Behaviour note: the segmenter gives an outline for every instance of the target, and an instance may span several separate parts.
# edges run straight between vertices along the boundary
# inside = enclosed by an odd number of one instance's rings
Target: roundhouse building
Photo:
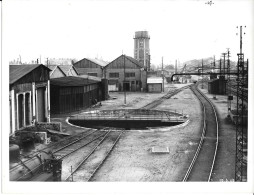
[[[79,74],[80,75],[86,75],[98,77],[102,78],[103,76],[103,68],[109,63],[102,60],[96,59],[85,58],[81,60],[73,64],[73,65]]]
[[[17,130],[21,129],[32,124],[32,122],[50,122],[50,95],[49,91],[50,85],[49,75],[50,69],[45,66],[41,64],[37,64],[33,65],[10,65],[9,91],[10,95],[10,134],[12,134]]]
[[[108,90],[111,91],[141,91],[146,90],[147,81],[147,73],[142,64],[141,65],[138,61],[131,57],[124,55],[122,55],[117,58],[108,64],[104,67],[104,76],[108,81]]]

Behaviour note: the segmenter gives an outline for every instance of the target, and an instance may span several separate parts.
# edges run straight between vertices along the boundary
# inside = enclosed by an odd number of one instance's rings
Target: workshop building
[[[133,58],[125,55],[122,55],[117,58],[108,64],[104,67],[104,74],[106,79],[108,79],[108,90],[111,91],[142,91],[146,90],[147,79],[147,75],[146,71],[143,66],[143,65]]]
[[[109,63],[102,60],[96,59],[85,58],[77,62],[73,65],[79,74],[80,75],[86,75],[98,77],[102,78],[103,76],[103,68]]]

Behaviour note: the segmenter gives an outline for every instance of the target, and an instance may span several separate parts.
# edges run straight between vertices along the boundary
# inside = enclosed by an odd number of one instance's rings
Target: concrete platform
[[[169,153],[169,148],[167,147],[162,147],[154,146],[156,147],[152,147],[151,150],[152,153],[156,153],[160,154],[165,153]]]

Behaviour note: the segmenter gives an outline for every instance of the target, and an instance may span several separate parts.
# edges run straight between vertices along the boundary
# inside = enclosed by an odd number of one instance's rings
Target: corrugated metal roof
[[[47,65],[48,68],[53,71],[57,66],[58,65]]]
[[[87,75],[80,75],[78,76],[86,79],[88,79],[98,81],[100,82],[101,80],[101,78],[93,76]]]
[[[126,56],[125,57],[135,64],[142,68],[143,66],[139,61],[129,56],[124,55]]]
[[[10,70],[9,75],[10,73],[9,82],[11,84],[12,84],[21,78],[35,69],[40,66],[44,66],[46,69],[47,67],[41,64],[30,64],[28,65],[11,65],[9,66]]]
[[[50,80],[50,82],[52,85],[61,86],[82,86],[95,83],[97,83],[100,81],[97,81],[86,78],[72,76],[68,76],[66,77],[54,78]]]
[[[54,71],[58,68],[63,74],[65,76],[67,76],[63,70],[57,65],[47,65],[47,67],[51,70],[50,77],[52,75]],[[65,66],[65,65],[64,64],[64,66]]]
[[[69,70],[72,68],[72,65],[58,65],[58,67],[66,74],[64,75],[68,75]]]
[[[135,59],[129,56],[124,55],[122,53],[122,55],[118,57],[114,60],[106,65],[107,66],[119,58],[123,57],[124,56],[125,56],[126,60],[127,59],[136,65],[140,68],[144,68],[142,67],[144,66]]]
[[[105,62],[105,61],[99,59],[95,59],[87,58],[89,60],[96,64],[97,64],[103,67],[107,65],[109,62]]]
[[[163,82],[162,78],[158,77],[149,77],[151,78],[147,78],[147,82],[148,84],[161,83]]]

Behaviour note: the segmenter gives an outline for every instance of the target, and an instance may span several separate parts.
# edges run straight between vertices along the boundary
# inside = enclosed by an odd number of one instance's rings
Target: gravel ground
[[[227,118],[228,113],[227,96],[220,95],[216,95],[216,99],[213,99],[213,95],[207,93],[207,86],[204,87],[206,88],[200,90],[212,101],[215,106],[218,115],[219,125],[219,141],[217,157],[213,175],[212,176],[212,180],[215,181],[230,181],[234,180],[235,174],[235,139],[236,131],[235,133],[236,128],[228,117]]]
[[[163,110],[173,110],[188,115],[190,120],[187,125],[180,127],[170,127],[163,131],[158,130],[148,131],[126,131],[122,136],[111,154],[103,165],[96,174],[92,181],[181,181],[191,161],[200,138],[201,112],[200,103],[190,89],[186,89],[171,98],[166,100],[154,109]],[[218,100],[212,100],[215,104],[217,109],[220,113],[219,116],[221,125],[219,150],[213,178],[214,181],[229,180],[234,178],[234,169],[235,129],[231,123],[226,120],[227,110],[226,96],[217,96]],[[166,84],[164,93],[155,93],[151,94],[145,93],[127,93],[127,105],[124,105],[124,94],[119,92],[110,93],[111,98],[114,97],[114,99],[103,101],[101,107],[84,110],[103,109],[140,108],[152,101],[166,94],[167,91],[176,88],[185,86],[187,84]],[[85,129],[68,125],[65,121],[67,114],[56,118],[52,118],[52,121],[59,121],[63,123],[63,132],[74,134],[85,131]],[[75,158],[73,165],[78,163],[79,159],[80,153],[75,155],[63,162],[63,172],[70,171],[71,161]],[[169,153],[160,154],[151,152],[151,147],[156,147],[169,148]],[[212,99],[211,95],[207,94],[208,98]],[[206,88],[202,91],[207,93]]]
[[[175,110],[178,112],[182,112],[190,116],[190,121],[187,126],[175,128],[170,128],[166,131],[153,131],[149,132],[139,131],[126,131],[110,156],[95,176],[93,180],[96,181],[181,181],[183,177],[183,173],[187,168],[199,140],[200,128],[200,124],[199,120],[200,116],[200,106],[198,101],[191,91],[187,89],[167,100],[157,107],[156,109],[163,110]],[[152,147],[169,147],[169,153],[160,154],[151,152]]]

